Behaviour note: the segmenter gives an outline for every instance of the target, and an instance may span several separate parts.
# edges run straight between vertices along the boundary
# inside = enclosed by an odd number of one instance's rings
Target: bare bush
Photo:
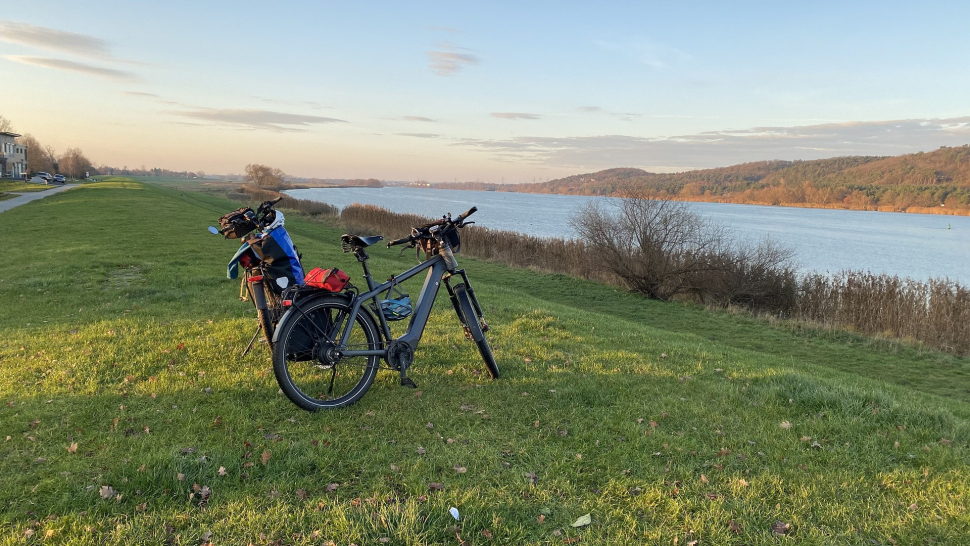
[[[636,195],[614,200],[607,205],[591,203],[574,217],[573,225],[589,250],[601,264],[621,279],[632,290],[654,299],[669,300],[679,296],[716,304],[737,304],[753,309],[781,310],[793,304],[795,282],[790,263],[791,252],[767,240],[752,248],[732,240],[724,228],[703,219],[682,202],[651,199]]]

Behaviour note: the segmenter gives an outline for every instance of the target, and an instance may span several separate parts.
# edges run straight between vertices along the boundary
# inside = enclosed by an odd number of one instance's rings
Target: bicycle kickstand
[[[241,355],[244,358],[250,351],[256,340],[262,330],[262,326],[258,324],[256,332]]]

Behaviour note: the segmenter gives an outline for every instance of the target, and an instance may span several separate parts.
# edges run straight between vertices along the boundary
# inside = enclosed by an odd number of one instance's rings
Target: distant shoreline
[[[837,210],[881,212],[921,214],[951,216],[970,216],[970,209],[957,209],[941,207],[908,207],[904,209],[899,209],[889,206],[885,206],[862,208],[856,208],[834,203],[821,204],[811,203],[769,203],[749,201],[741,201],[721,199],[706,199],[698,197],[689,198],[678,196],[652,196],[652,198],[674,201],[731,204],[774,207]],[[432,190],[488,191],[510,193],[577,196],[582,197],[620,197],[615,195],[592,195],[573,193],[526,191],[517,191],[510,189],[497,188],[493,189],[469,188],[461,188],[450,185],[448,187],[406,186],[410,188]]]

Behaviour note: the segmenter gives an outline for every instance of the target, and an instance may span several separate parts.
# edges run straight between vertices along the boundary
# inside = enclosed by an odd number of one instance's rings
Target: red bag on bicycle
[[[333,292],[340,292],[346,285],[349,281],[349,276],[344,272],[336,268],[325,270],[321,268],[313,268],[305,277],[304,284],[315,288],[327,290]]]

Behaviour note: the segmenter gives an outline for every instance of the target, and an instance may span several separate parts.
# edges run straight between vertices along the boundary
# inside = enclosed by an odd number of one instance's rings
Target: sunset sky
[[[970,3],[964,2],[549,2],[77,2],[7,2],[0,12],[0,112],[21,133],[29,133],[60,150],[78,145],[97,164],[157,167],[218,173],[241,172],[247,163],[266,163],[294,176],[399,180],[525,182],[622,166],[665,171],[721,166],[764,159],[807,159],[847,155],[891,155],[970,143]]]

